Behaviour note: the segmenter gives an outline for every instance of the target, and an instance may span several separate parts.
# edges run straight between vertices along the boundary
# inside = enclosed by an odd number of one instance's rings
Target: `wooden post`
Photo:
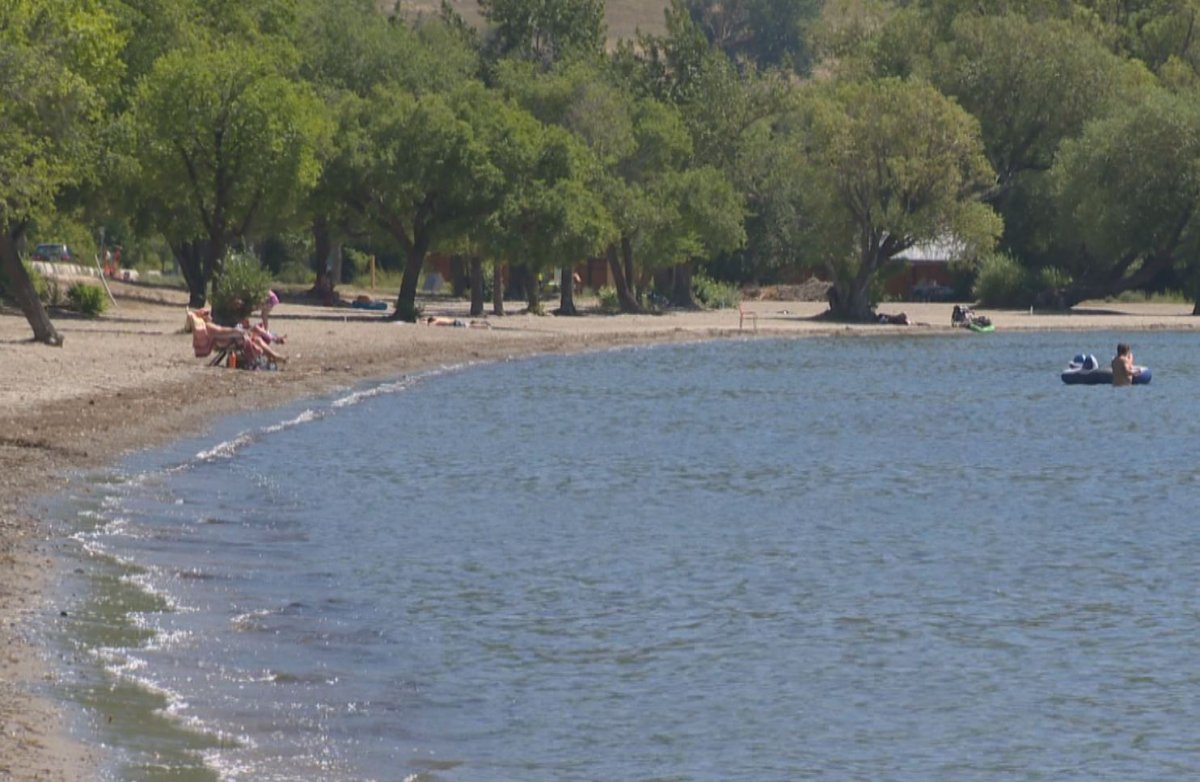
[[[107,293],[109,298],[114,306],[118,304],[115,299],[107,282],[106,276],[98,255],[93,255],[95,264],[99,272],[100,279],[104,288]]]
[[[371,255],[369,261],[371,281],[371,289],[374,293],[376,286],[376,259],[375,255]]]

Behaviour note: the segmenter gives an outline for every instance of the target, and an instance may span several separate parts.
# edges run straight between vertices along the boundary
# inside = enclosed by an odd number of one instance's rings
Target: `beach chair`
[[[204,316],[195,311],[188,310],[188,327],[192,334],[194,354],[198,358],[212,357],[207,365],[216,366],[228,363],[238,362],[244,365],[244,335],[239,333],[235,334],[225,333],[217,334]]]
[[[738,303],[739,320],[739,331],[743,330],[745,322],[748,321],[752,322],[754,332],[758,332],[758,315],[754,312],[745,310],[742,301]]]

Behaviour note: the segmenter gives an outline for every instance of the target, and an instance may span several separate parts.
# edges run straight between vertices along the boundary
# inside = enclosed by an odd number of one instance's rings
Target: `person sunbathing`
[[[268,344],[276,343],[283,345],[286,341],[286,335],[274,333],[268,330],[265,323],[251,324],[249,318],[244,318],[241,323],[242,330],[250,333],[258,337]]]
[[[189,318],[194,332],[193,341],[197,357],[209,354],[214,346],[219,347],[233,345],[239,346],[245,360],[243,366],[250,367],[262,365],[264,358],[273,363],[279,364],[287,362],[287,357],[271,348],[269,344],[255,330],[256,326],[249,329],[219,325],[212,321],[210,313],[206,308],[189,312]],[[260,331],[267,331],[258,327]]]
[[[270,342],[276,341],[277,337],[260,325],[251,325],[247,319],[242,321],[242,325],[234,329],[244,337],[243,350],[247,360],[256,365],[262,365],[264,357],[270,363],[281,364],[287,362],[287,356],[276,351],[270,346]]]
[[[438,326],[463,327],[478,328],[490,328],[490,324],[483,321],[472,320],[468,322],[457,318],[453,319],[445,317],[434,316],[430,316],[424,319],[425,325]]]

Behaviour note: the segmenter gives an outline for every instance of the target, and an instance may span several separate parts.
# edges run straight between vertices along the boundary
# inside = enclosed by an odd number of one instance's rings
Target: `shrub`
[[[981,263],[974,287],[974,297],[983,306],[1025,306],[1032,298],[1031,290],[1034,286],[1031,273],[1020,265],[1016,259],[1004,253],[996,253],[985,258]]]
[[[283,264],[279,272],[275,275],[275,279],[281,283],[299,285],[311,285],[315,278],[315,273],[310,264],[302,261],[289,260]]]
[[[76,310],[89,317],[96,317],[104,312],[108,303],[105,293],[100,287],[84,283],[76,283],[70,287],[67,293],[67,299],[72,309]]]
[[[614,314],[620,311],[620,305],[618,295],[615,287],[611,286],[604,286],[597,292],[598,304],[601,311],[607,313]]]
[[[50,293],[47,279],[27,261],[22,261],[23,266],[31,281],[38,299],[44,304],[48,303]],[[4,271],[0,269],[0,294],[11,298],[13,294],[13,287]]]
[[[249,317],[266,299],[272,281],[269,273],[253,255],[235,254],[227,258],[221,276],[213,281],[212,310],[214,320],[219,323],[231,325]]]
[[[46,307],[57,307],[64,306],[69,302],[58,277],[52,276],[43,276],[30,267],[29,269],[38,297]]]
[[[705,306],[714,309],[720,309],[736,307],[741,300],[741,294],[738,288],[731,284],[716,281],[704,275],[698,274],[693,277],[693,290],[698,301]]]

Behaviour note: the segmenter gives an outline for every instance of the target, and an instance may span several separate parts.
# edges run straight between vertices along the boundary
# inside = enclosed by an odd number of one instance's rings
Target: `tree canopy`
[[[994,244],[1028,273],[1025,285],[998,296],[1070,306],[1082,297],[1173,287],[1198,296],[1192,180],[1200,154],[1192,140],[1200,89],[1199,0],[1142,0],[1119,6],[1087,0],[935,0],[917,3],[906,0],[671,0],[660,32],[607,41],[600,0],[483,0],[481,28],[472,29],[446,5],[434,15],[385,14],[373,0],[220,0],[18,0],[0,8],[0,263],[39,340],[58,341],[19,258],[26,240],[65,228],[94,237],[94,223],[118,227],[133,259],[140,245],[166,242],[188,281],[193,305],[203,302],[227,252],[265,246],[296,248],[326,294],[335,284],[324,261],[334,244],[366,243],[402,260],[397,316],[415,318],[418,277],[430,252],[453,250],[538,273],[603,256],[623,311],[643,310],[649,291],[690,306],[693,271],[739,283],[793,280],[816,272],[833,285],[832,316],[870,319],[896,255],[917,242],[947,240],[960,249],[967,276],[981,274]]]

